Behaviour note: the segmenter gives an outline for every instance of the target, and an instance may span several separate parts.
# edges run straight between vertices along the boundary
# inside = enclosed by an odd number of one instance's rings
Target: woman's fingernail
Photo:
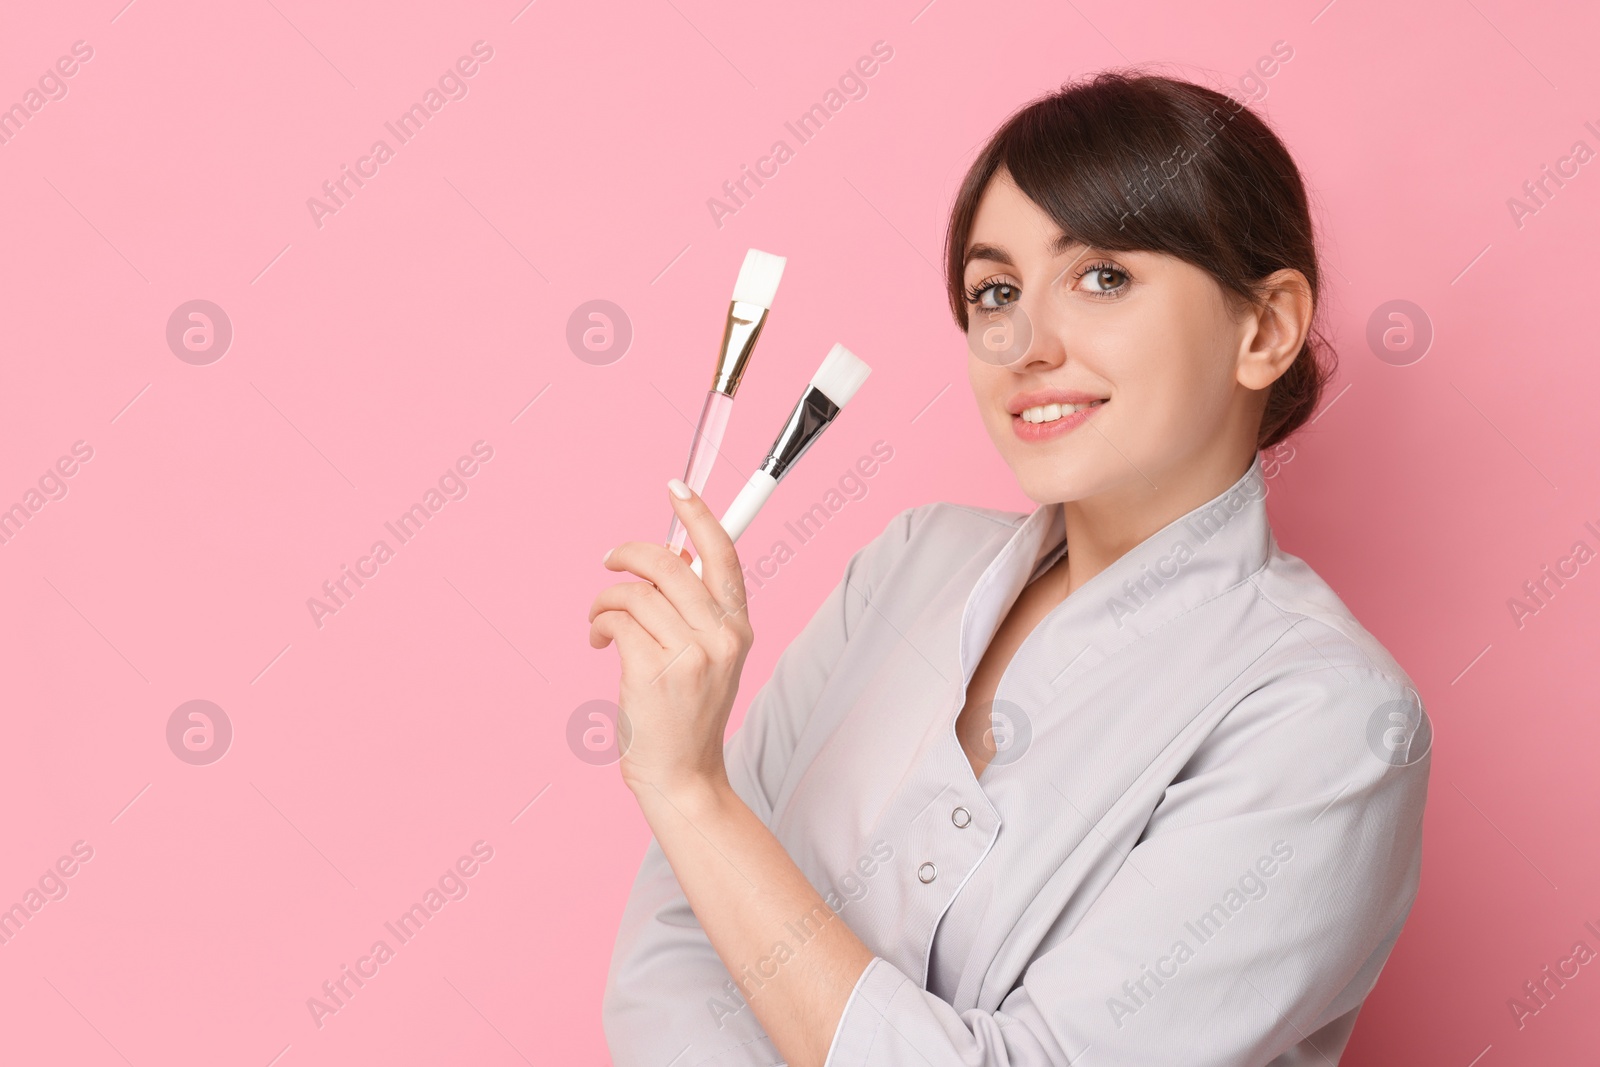
[[[674,495],[681,499],[689,499],[692,494],[688,486],[681,480],[677,478],[672,478],[667,483],[670,490]]]
[[[614,548],[607,551],[604,556],[602,561],[603,565],[608,563],[614,550]]]

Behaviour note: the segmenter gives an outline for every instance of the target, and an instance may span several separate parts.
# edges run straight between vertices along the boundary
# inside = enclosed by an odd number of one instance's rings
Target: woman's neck
[[[1141,474],[1114,490],[1088,498],[1061,502],[1068,549],[1050,572],[1057,572],[1051,584],[1061,589],[1063,599],[1162,528],[1225,491],[1248,470],[1256,455],[1253,446],[1242,459],[1234,455],[1221,461],[1201,457],[1158,473],[1159,487]],[[1057,569],[1065,569],[1064,578]]]

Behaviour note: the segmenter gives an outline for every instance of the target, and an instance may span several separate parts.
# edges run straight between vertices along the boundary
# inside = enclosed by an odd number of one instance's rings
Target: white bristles
[[[871,372],[871,368],[841,344],[835,343],[811,379],[810,384],[826,395],[832,402],[841,408],[847,404]]]
[[[774,296],[786,264],[786,257],[752,249],[748,251],[735,284],[732,299],[736,301],[748,302],[770,310]]]

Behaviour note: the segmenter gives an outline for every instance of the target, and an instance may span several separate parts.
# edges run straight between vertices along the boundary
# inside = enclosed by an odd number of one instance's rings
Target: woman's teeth
[[[1105,399],[1083,404],[1050,404],[1032,407],[1023,410],[1020,414],[1023,421],[1031,423],[1041,423],[1054,421],[1066,415],[1105,403]]]

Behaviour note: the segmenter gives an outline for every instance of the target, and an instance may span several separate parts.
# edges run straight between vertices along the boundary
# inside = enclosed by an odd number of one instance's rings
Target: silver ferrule
[[[808,385],[807,389],[795,406],[760,467],[776,481],[781,479],[809,448],[842,409],[817,387]]]
[[[737,300],[731,302],[711,389],[733,398],[737,390],[769,310],[756,304]]]

